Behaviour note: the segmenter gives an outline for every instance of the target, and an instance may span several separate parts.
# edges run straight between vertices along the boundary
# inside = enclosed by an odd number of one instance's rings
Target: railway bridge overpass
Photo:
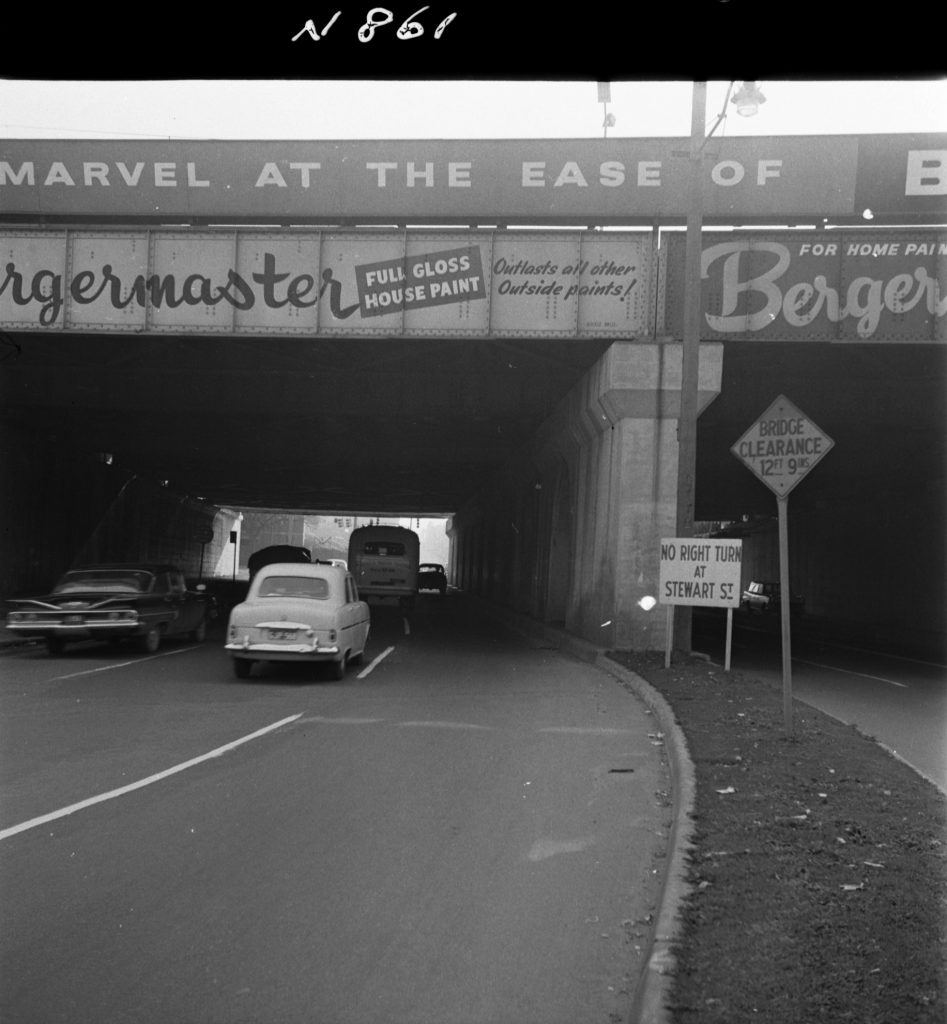
[[[675,531],[685,265],[682,225],[687,199],[686,139],[300,143],[5,141],[0,146],[0,381],[3,415],[2,598],[37,589],[80,557],[168,557],[192,571],[207,545],[225,545],[228,508],[451,516],[453,581],[472,592],[613,647],[663,647],[666,618],[638,602],[657,591],[659,541]],[[704,180],[696,519],[744,538],[744,575],[773,576],[776,566],[774,495],[735,458],[730,447],[780,393],[792,399],[836,444],[793,493],[790,509],[791,573],[811,612],[922,651],[943,649],[945,620],[945,345],[947,136],[715,139]]]

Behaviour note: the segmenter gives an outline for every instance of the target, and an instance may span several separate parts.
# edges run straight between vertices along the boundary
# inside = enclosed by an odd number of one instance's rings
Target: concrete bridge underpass
[[[42,588],[77,559],[169,557],[194,574],[219,560],[228,537],[226,508],[452,515],[452,581],[462,588],[609,646],[661,648],[665,641],[663,609],[644,611],[637,601],[656,591],[658,542],[675,531],[680,344],[672,343],[453,339],[361,341],[7,335],[3,336],[4,597]],[[792,584],[806,594],[808,612],[862,628],[921,651],[943,643],[943,567],[947,361],[943,346],[727,343],[702,344],[696,518],[744,537],[744,577],[772,577],[777,570],[774,496],[730,453],[730,447],[778,393],[786,393],[837,443],[831,454],[795,491],[790,504]],[[208,527],[215,531],[211,545],[198,542]]]
[[[666,635],[663,608],[645,612],[638,601],[656,593],[660,539],[675,532],[681,354],[686,300],[699,291],[700,415],[697,425],[696,519],[743,541],[742,580],[776,577],[775,495],[731,454],[731,446],[782,394],[835,443],[789,498],[790,578],[812,615],[912,649],[944,651],[945,642],[947,395],[947,135],[713,137],[703,162],[685,160],[691,139],[403,140],[1,140],[0,149],[0,401],[3,407],[0,598],[40,589],[76,560],[158,557],[176,560],[191,574],[219,561],[237,508],[451,516],[452,583],[607,646],[661,648]],[[698,259],[687,260],[682,225],[698,196],[703,222]]]

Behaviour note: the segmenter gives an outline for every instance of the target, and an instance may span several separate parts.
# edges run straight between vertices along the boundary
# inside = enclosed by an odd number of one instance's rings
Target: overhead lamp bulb
[[[753,116],[758,112],[759,106],[766,102],[766,98],[759,89],[757,82],[753,81],[744,81],[738,91],[731,99],[731,103],[736,105],[737,112],[740,116],[749,117]]]

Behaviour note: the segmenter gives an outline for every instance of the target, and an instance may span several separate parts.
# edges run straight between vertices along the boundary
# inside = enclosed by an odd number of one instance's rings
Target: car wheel
[[[57,656],[62,655],[65,649],[65,641],[58,637],[47,637],[45,642],[48,653],[53,656]]]
[[[145,653],[153,653],[157,651],[160,645],[161,636],[160,629],[156,626],[152,626],[139,640],[139,645],[141,650]]]
[[[340,659],[331,663],[332,665],[332,678],[336,680],[342,680],[345,676],[347,665],[347,656],[344,652]]]
[[[349,658],[349,664],[354,665],[362,665],[364,661],[364,648],[363,650]]]
[[[206,639],[207,631],[207,624],[206,620],[202,620],[200,624],[191,632],[190,637],[193,642],[198,643],[202,643]]]
[[[232,660],[234,673],[237,678],[244,679],[249,677],[251,673],[253,663],[250,659],[234,658]]]

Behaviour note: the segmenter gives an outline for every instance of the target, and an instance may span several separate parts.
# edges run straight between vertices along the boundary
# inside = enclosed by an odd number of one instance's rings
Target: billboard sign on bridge
[[[702,240],[702,319],[700,333],[703,340],[867,342],[944,342],[947,338],[947,233],[934,229],[899,229],[704,233]],[[666,331],[680,338],[685,287],[685,239],[676,233],[668,241]]]
[[[526,223],[564,224],[665,222],[686,217],[691,194],[688,138],[595,139],[302,141],[114,140],[0,139],[0,217],[178,220],[208,217],[222,223],[333,224],[345,219],[356,223],[471,224]],[[852,217],[869,206],[877,217],[944,218],[947,211],[947,133],[885,135],[712,137],[707,143],[702,164],[701,203],[706,221],[800,216]]]
[[[273,334],[320,336],[427,336],[679,339],[684,288],[682,237],[674,235],[658,250],[650,233],[557,231],[423,232],[270,230],[0,230],[0,327],[18,330]],[[706,340],[944,343],[947,339],[947,235],[942,230],[892,230],[704,234],[702,337]]]
[[[0,327],[20,330],[264,334],[295,334],[309,336],[429,336],[595,338],[648,336],[653,330],[656,258],[650,233],[544,232],[452,232],[184,231],[143,229],[135,231],[0,230]]]

